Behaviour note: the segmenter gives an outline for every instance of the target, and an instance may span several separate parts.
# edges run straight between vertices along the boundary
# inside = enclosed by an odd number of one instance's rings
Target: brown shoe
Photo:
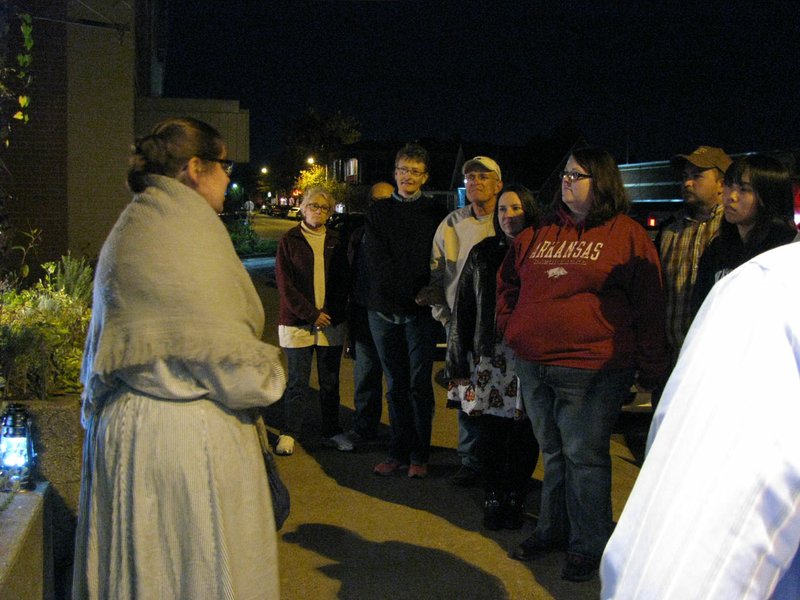
[[[397,461],[392,459],[388,459],[381,463],[380,463],[373,468],[373,473],[382,476],[387,476],[392,474],[400,470],[407,468],[407,465],[404,465]]]
[[[427,465],[423,464],[419,465],[415,464],[410,464],[408,471],[408,477],[413,478],[422,479],[427,477],[428,473],[428,469]]]

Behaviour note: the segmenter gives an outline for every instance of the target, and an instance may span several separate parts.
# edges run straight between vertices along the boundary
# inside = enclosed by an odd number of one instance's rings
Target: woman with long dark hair
[[[480,430],[479,447],[485,478],[484,526],[491,530],[520,528],[523,523],[524,502],[532,474],[538,459],[538,448],[529,421],[524,414],[512,352],[495,332],[496,274],[514,238],[525,228],[538,224],[538,210],[531,192],[521,185],[511,185],[504,188],[495,206],[494,217],[496,234],[479,242],[471,249],[459,278],[451,319],[446,360],[446,371],[450,381],[448,388],[448,407],[460,409],[478,421]]]
[[[793,221],[793,195],[789,170],[776,159],[762,154],[754,154],[737,159],[725,172],[723,194],[724,218],[720,226],[719,234],[710,244],[701,257],[692,297],[693,314],[697,313],[705,298],[715,283],[736,268],[761,253],[792,241],[798,232]]]

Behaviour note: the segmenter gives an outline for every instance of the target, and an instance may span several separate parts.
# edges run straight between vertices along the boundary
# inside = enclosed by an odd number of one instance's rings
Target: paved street
[[[458,467],[456,412],[444,408],[445,390],[435,385],[437,405],[433,428],[433,447],[429,479],[412,481],[405,476],[381,478],[371,474],[371,467],[385,458],[385,447],[379,444],[348,455],[320,445],[318,406],[309,405],[310,425],[292,457],[278,457],[281,473],[292,493],[292,512],[279,537],[282,596],[283,600],[334,599],[360,600],[395,599],[459,599],[480,600],[553,598],[567,600],[599,597],[599,580],[571,584],[560,579],[563,556],[558,553],[527,564],[506,558],[507,551],[529,534],[536,514],[542,474],[537,466],[528,500],[528,520],[522,531],[489,532],[481,528],[483,491],[478,488],[457,488],[447,483],[447,477]],[[647,413],[625,412],[612,442],[614,518],[618,518],[636,477],[648,420]],[[270,286],[262,272],[253,272],[253,279],[264,301],[267,318],[265,341],[277,343],[277,291]],[[352,410],[352,361],[344,359],[341,372],[342,424],[348,429]],[[383,433],[389,435],[384,406]],[[435,363],[434,372],[442,368],[442,363]]]

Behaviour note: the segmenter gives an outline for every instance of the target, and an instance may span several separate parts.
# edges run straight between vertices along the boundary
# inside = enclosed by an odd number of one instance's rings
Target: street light
[[[268,169],[266,166],[262,166],[264,167],[261,167],[260,172],[262,175],[266,175],[268,173]]]
[[[309,156],[306,161],[309,165],[313,165],[315,162],[315,160],[313,156]]]

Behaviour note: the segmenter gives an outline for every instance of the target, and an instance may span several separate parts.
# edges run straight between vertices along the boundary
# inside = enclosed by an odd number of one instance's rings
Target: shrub
[[[229,233],[236,252],[240,256],[263,255],[275,256],[277,249],[277,242],[272,240],[264,240],[259,237],[253,229],[251,224],[244,222],[238,222],[228,226]]]
[[[79,378],[83,347],[91,313],[90,307],[92,268],[84,261],[65,256],[60,263],[44,263],[45,277],[28,289],[7,289],[0,294],[0,382],[3,386],[3,396],[21,399],[76,392],[80,390]]]

